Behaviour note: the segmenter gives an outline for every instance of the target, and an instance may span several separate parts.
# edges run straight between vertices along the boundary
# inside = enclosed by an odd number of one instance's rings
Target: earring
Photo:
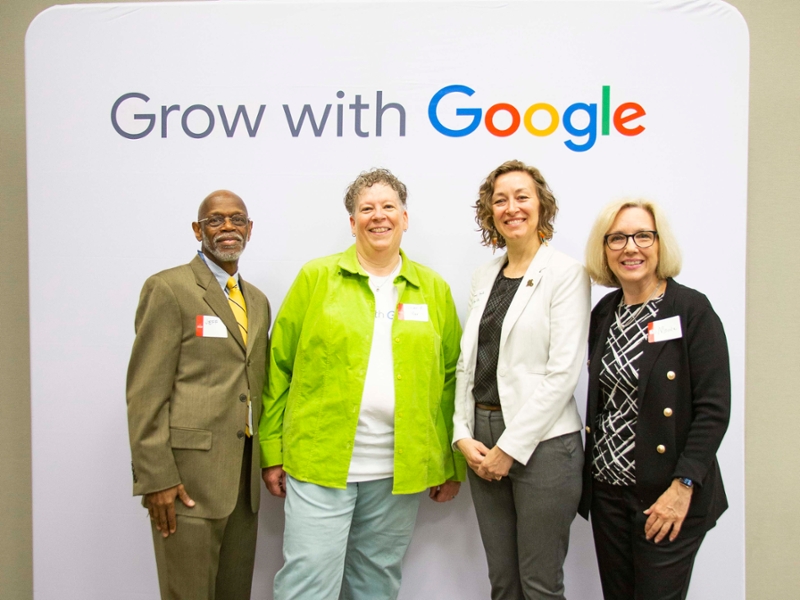
[[[408,231],[408,229],[407,228],[403,230],[404,232],[404,233]]]
[[[356,234],[354,233],[352,233],[352,237],[355,238],[356,236]]]

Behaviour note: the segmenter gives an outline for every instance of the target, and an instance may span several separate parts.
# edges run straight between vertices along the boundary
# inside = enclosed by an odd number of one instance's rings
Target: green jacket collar
[[[369,275],[358,261],[355,243],[340,255],[338,266],[342,269],[354,274],[358,274],[364,277],[369,277]],[[400,255],[402,259],[402,264],[399,276],[403,278],[414,287],[419,287],[419,279],[416,267],[412,262],[408,260],[404,252],[400,248]]]

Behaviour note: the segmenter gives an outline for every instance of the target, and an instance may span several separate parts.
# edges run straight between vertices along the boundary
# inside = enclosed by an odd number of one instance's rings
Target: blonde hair
[[[590,232],[585,251],[586,268],[592,280],[596,284],[608,287],[620,287],[619,281],[609,267],[606,256],[605,237],[620,212],[624,209],[634,207],[644,209],[652,216],[659,243],[658,263],[655,275],[660,279],[677,276],[681,271],[682,261],[680,250],[665,213],[657,203],[644,199],[623,199],[613,201],[605,206],[598,215]]]
[[[554,221],[558,210],[557,201],[543,176],[539,170],[518,160],[509,160],[492,171],[480,186],[478,199],[474,205],[476,213],[475,219],[478,224],[484,246],[502,248],[506,246],[506,241],[496,228],[493,217],[493,206],[492,201],[496,179],[502,175],[513,172],[521,172],[526,173],[532,178],[539,203],[539,218],[538,229],[543,240],[551,240],[554,233]]]

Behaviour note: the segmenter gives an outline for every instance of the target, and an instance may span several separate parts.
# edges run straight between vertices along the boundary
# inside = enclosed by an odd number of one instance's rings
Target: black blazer
[[[639,365],[638,414],[635,436],[635,456],[636,492],[642,511],[652,505],[676,477],[687,477],[696,482],[690,508],[682,527],[682,533],[695,536],[710,529],[728,506],[716,454],[728,425],[731,399],[729,358],[725,334],[720,320],[703,294],[669,279],[665,294],[660,304],[656,321],[679,315],[682,329],[682,338],[655,343],[645,343]],[[599,378],[603,353],[615,310],[622,296],[622,289],[604,296],[592,311],[589,335],[589,382],[586,418],[587,428],[582,498],[578,512],[587,519],[591,507],[593,431],[601,401]]]

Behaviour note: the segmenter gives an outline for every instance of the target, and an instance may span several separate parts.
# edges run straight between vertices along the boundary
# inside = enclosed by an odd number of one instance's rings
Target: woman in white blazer
[[[581,496],[583,456],[580,432],[582,425],[573,393],[584,361],[590,311],[590,282],[583,265],[548,245],[558,205],[540,171],[519,161],[509,161],[492,171],[483,183],[475,207],[484,245],[506,249],[505,253],[479,268],[473,276],[467,317],[457,371],[454,444],[467,459],[472,496],[487,557],[493,600],[522,600],[564,598],[563,565],[568,550],[569,530]]]

